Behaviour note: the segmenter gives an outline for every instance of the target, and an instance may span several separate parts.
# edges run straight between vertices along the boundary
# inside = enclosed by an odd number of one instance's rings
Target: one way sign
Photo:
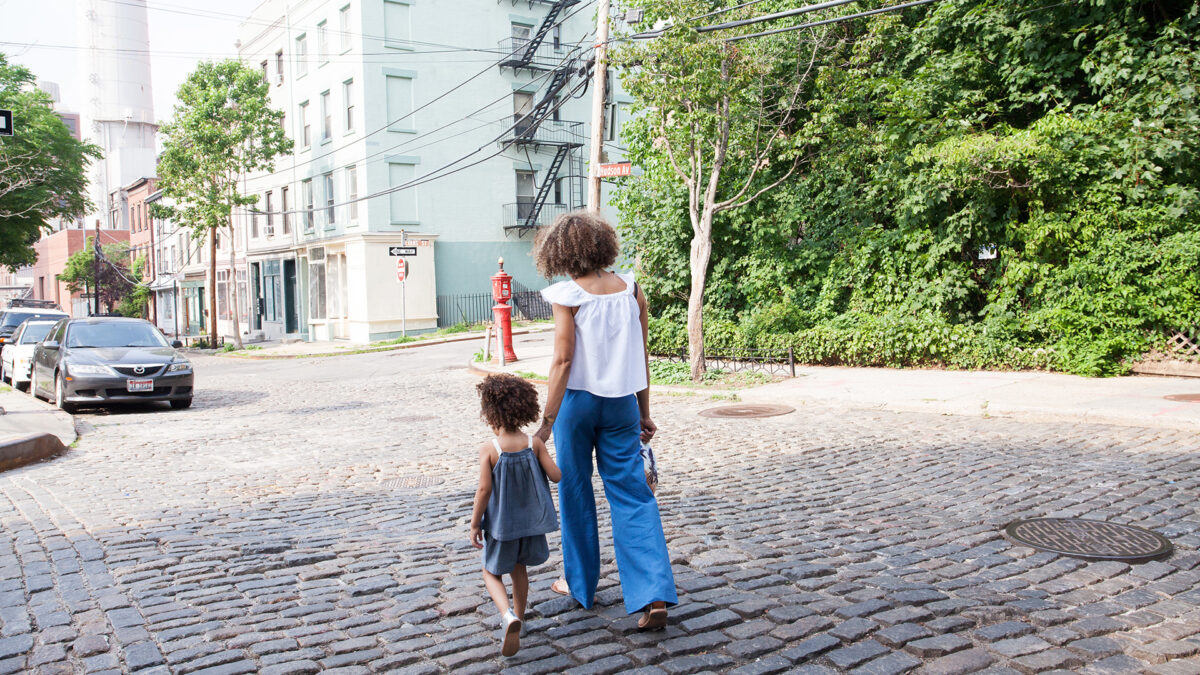
[[[389,246],[389,255],[394,257],[399,256],[417,256],[417,246]]]

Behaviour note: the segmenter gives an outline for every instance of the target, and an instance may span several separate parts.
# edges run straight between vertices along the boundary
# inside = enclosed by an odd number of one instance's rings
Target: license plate
[[[135,380],[131,379],[127,381],[127,391],[132,392],[138,392],[153,391],[154,387],[154,381],[149,379],[141,380]]]

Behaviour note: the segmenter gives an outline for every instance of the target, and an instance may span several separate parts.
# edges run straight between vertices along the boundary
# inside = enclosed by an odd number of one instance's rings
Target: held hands
[[[650,417],[643,417],[641,420],[641,440],[644,442],[649,442],[653,437],[657,431],[657,427]]]
[[[471,544],[475,549],[483,549],[482,536],[482,530],[480,526],[474,525],[471,526],[470,539]]]
[[[538,438],[545,444],[551,438],[552,428],[552,423],[543,420],[542,426],[533,435]]]

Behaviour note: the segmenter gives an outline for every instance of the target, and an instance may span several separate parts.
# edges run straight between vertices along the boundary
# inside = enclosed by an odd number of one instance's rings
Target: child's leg
[[[509,608],[508,594],[503,581],[502,577],[495,575],[484,569],[483,574],[485,585],[500,614],[503,615]]]
[[[528,577],[526,565],[516,564],[511,573],[512,587],[512,599],[514,612],[519,619],[524,620],[528,593]]]

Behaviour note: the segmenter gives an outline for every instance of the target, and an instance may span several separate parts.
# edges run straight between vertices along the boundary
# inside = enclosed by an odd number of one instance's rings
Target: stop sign
[[[397,263],[397,278],[398,282],[403,282],[406,280],[408,264],[406,258],[398,258]]]

